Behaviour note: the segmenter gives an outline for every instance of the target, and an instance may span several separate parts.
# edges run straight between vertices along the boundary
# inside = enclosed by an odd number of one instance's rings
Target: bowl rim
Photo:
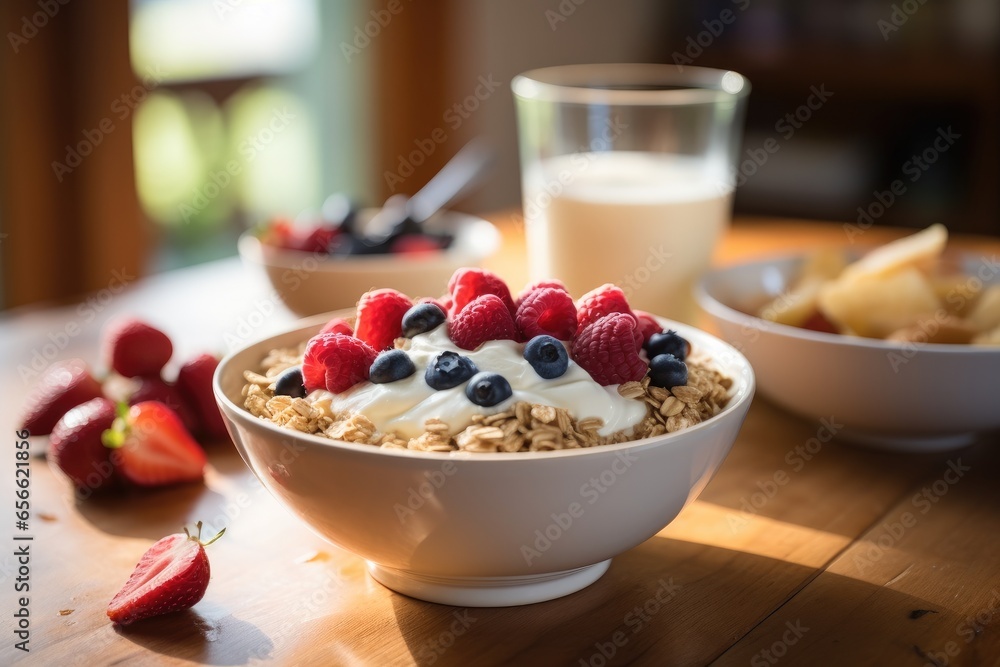
[[[922,354],[934,353],[981,354],[1000,353],[1000,347],[981,345],[950,343],[906,343],[866,337],[816,331],[763,319],[733,307],[717,298],[710,289],[710,284],[728,278],[735,272],[756,269],[758,274],[768,267],[801,264],[807,257],[806,253],[776,255],[712,268],[701,277],[694,287],[695,297],[699,304],[709,315],[766,333],[771,333],[818,343],[831,343],[857,348],[900,353],[913,351],[914,347]]]
[[[656,318],[687,336],[693,331],[723,349],[730,364],[735,362],[737,369],[732,378],[734,383],[729,402],[723,410],[709,419],[679,431],[627,442],[592,447],[533,452],[490,453],[454,452],[430,452],[419,450],[384,448],[371,445],[341,441],[283,428],[271,422],[255,417],[227,396],[221,386],[221,377],[235,358],[250,349],[271,340],[313,327],[319,328],[333,317],[353,316],[353,309],[342,309],[297,320],[283,331],[253,340],[227,353],[219,363],[213,376],[213,392],[217,402],[222,402],[244,421],[283,437],[303,438],[308,442],[350,452],[443,462],[452,461],[508,461],[513,463],[529,460],[590,456],[669,445],[693,434],[707,429],[740,412],[745,413],[755,393],[756,377],[750,361],[736,348],[720,338],[695,327],[663,318]]]
[[[451,264],[458,262],[474,262],[492,255],[500,246],[500,234],[495,224],[481,217],[456,211],[443,211],[439,214],[454,219],[456,224],[456,239],[469,237],[476,232],[475,243],[463,246],[454,243],[440,255],[434,254],[403,254],[363,255],[349,258],[335,257],[322,253],[283,248],[272,246],[267,249],[266,262],[264,245],[256,235],[254,229],[246,229],[238,236],[237,245],[240,256],[257,264],[285,269],[301,270],[303,261],[311,257],[317,264],[317,268],[327,269],[336,268],[347,270],[410,270],[416,266],[424,266],[436,260],[445,259]]]

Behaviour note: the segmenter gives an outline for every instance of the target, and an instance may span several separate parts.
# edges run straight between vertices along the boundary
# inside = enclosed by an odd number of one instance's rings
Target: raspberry
[[[565,285],[561,281],[553,279],[549,279],[530,284],[521,292],[515,301],[515,308],[520,306],[524,299],[531,293],[536,290],[544,288],[554,288],[568,293],[568,290]]]
[[[353,330],[350,324],[345,319],[337,317],[334,317],[324,325],[320,332],[321,333],[342,333],[346,335],[353,335]]]
[[[635,318],[623,292],[618,286],[608,283],[597,288],[583,295],[577,303],[578,332],[583,330],[586,326],[602,317],[611,313],[626,313]]]
[[[103,339],[105,357],[110,367],[119,374],[127,377],[156,376],[171,357],[173,349],[171,341],[166,334],[147,323],[134,318],[127,318],[111,322],[105,329]]]
[[[552,287],[540,287],[526,294],[517,309],[515,319],[517,325],[523,339],[528,340],[542,334],[550,335],[560,340],[570,340],[577,330],[577,316],[575,304],[568,292]]]
[[[497,295],[508,309],[510,315],[514,316],[515,308],[508,286],[500,277],[486,270],[475,268],[460,268],[451,277],[448,284],[448,290],[453,302],[449,313],[453,317],[462,311],[465,306],[480,296],[488,294]]]
[[[632,311],[638,322],[640,331],[642,335],[642,344],[645,345],[653,334],[661,333],[664,330],[651,314],[640,310]]]
[[[403,294],[390,288],[386,288],[366,292],[358,302],[356,325],[354,335],[371,346],[376,352],[391,348],[395,339],[401,335],[401,322],[404,314],[413,305],[411,300]]]
[[[642,341],[637,321],[630,313],[610,313],[589,324],[580,332],[572,343],[571,354],[574,361],[588,372],[595,381],[602,385],[620,384],[629,381],[641,381],[646,374],[648,366],[639,355],[638,351]]]
[[[517,332],[516,326],[506,305],[501,298],[493,294],[485,294],[476,298],[460,311],[449,324],[449,336],[458,347],[468,350],[474,350],[486,341],[506,339],[515,340]]]
[[[376,351],[365,342],[354,337],[339,333],[325,333],[313,337],[307,344],[304,354],[302,370],[306,391],[325,389],[334,393],[339,393],[368,378],[370,367],[377,355]]]

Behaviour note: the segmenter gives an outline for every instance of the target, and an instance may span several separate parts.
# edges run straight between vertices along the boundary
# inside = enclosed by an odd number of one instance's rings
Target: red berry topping
[[[584,327],[572,344],[571,355],[574,361],[588,372],[595,381],[602,385],[620,384],[629,381],[641,381],[647,372],[648,366],[639,355],[639,350],[642,340],[636,319],[629,313],[611,313],[600,318]]]
[[[107,608],[107,615],[115,623],[125,625],[150,617],[190,608],[204,597],[210,578],[210,565],[204,548],[221,537],[225,529],[208,541],[201,541],[202,522],[197,522],[197,535],[192,536],[185,527],[185,534],[173,534],[159,540],[144,553],[123,588],[114,597]]]
[[[549,279],[536,282],[529,285],[521,292],[515,301],[515,306],[519,306],[522,301],[533,291],[544,288],[552,288],[561,290],[568,293],[568,290],[563,282],[555,279]]]
[[[69,410],[53,428],[47,456],[77,487],[94,490],[110,485],[113,479],[113,468],[110,462],[110,451],[102,443],[102,433],[111,427],[116,417],[115,404],[104,398],[95,398]]]
[[[577,330],[577,312],[572,298],[567,291],[551,287],[540,287],[526,294],[517,308],[515,320],[523,340],[529,340],[538,335],[546,334],[561,340],[570,340]]]
[[[623,292],[618,286],[609,283],[595,289],[582,296],[577,303],[578,321],[578,331],[580,331],[591,323],[606,315],[613,313],[626,313],[635,318]]]
[[[139,486],[160,486],[202,480],[206,459],[204,451],[185,428],[178,415],[166,405],[156,401],[145,401],[129,407],[122,406],[111,428],[104,432],[102,439],[105,445],[113,450],[111,459],[121,476]]]
[[[201,424],[200,418],[190,401],[186,401],[178,387],[168,383],[158,376],[138,378],[140,384],[128,398],[128,404],[132,405],[147,401],[157,401],[164,404],[178,414],[185,428],[192,434],[200,430]],[[209,378],[209,391],[211,391],[211,382]]]
[[[353,328],[344,318],[334,317],[323,326],[319,333],[341,333],[347,335],[353,335]]]
[[[110,368],[122,375],[128,377],[159,375],[160,371],[170,358],[173,350],[171,341],[166,334],[145,322],[132,318],[127,318],[111,322],[104,331],[104,344],[105,358]]]
[[[407,296],[391,288],[385,288],[366,292],[358,302],[356,325],[354,335],[369,345],[376,351],[380,351],[392,348],[395,339],[401,336],[401,324],[403,316],[413,304]]]
[[[489,294],[497,296],[508,309],[510,315],[513,316],[515,309],[508,286],[500,277],[489,271],[477,268],[460,268],[451,277],[448,284],[448,290],[453,302],[449,313],[453,317],[459,313],[471,302],[478,297]]]
[[[636,310],[632,311],[638,322],[640,331],[642,335],[642,344],[647,343],[652,335],[663,332],[663,328],[652,315],[644,311]]]
[[[93,377],[87,364],[78,358],[54,363],[45,370],[34,387],[29,391],[25,401],[24,412],[21,423],[21,428],[27,430],[33,435],[48,435],[62,416],[72,408],[91,399],[102,396],[102,387]]]
[[[416,255],[424,255],[437,252],[441,250],[441,242],[436,238],[421,234],[406,234],[393,241],[390,247],[390,251],[397,254]]]
[[[369,370],[377,355],[377,351],[363,341],[348,335],[337,333],[327,333],[315,336],[308,342],[304,353],[302,372],[306,391],[325,389],[334,393],[339,393],[368,378]]]
[[[472,351],[488,340],[516,339],[517,329],[508,307],[501,298],[493,294],[485,294],[476,298],[460,311],[449,324],[449,337],[458,347]]]
[[[185,405],[198,416],[198,430],[213,439],[229,439],[223,418],[214,396],[213,387],[213,376],[219,361],[216,357],[210,354],[201,354],[188,361],[180,368],[175,385]]]

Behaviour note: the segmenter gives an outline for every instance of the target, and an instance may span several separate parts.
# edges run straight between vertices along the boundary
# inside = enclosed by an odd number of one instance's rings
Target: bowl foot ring
[[[430,602],[465,607],[501,607],[523,605],[546,601],[574,593],[597,581],[608,569],[611,559],[572,570],[537,575],[502,577],[460,577],[450,578],[429,576],[382,566],[366,560],[368,573],[377,581],[392,590],[405,595]]]

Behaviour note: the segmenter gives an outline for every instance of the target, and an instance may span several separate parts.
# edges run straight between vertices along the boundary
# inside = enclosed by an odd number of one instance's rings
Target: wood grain
[[[791,417],[764,400],[756,399],[731,454],[705,492],[659,535],[615,559],[609,572],[592,586],[566,598],[514,609],[462,609],[418,601],[391,592],[367,576],[363,561],[316,538],[269,496],[226,442],[210,446],[211,471],[203,484],[117,498],[74,499],[64,480],[40,456],[32,459],[31,653],[14,651],[10,631],[13,606],[11,557],[0,557],[0,579],[6,588],[1,664],[436,665],[772,664],[762,651],[786,664],[995,665],[1000,654],[996,630],[1000,610],[1000,494],[994,481],[1000,455],[996,434],[952,455],[901,456],[871,452],[830,441],[810,454],[801,447],[830,425]],[[259,309],[263,285],[246,275],[237,262],[221,262],[139,283],[103,312],[137,311],[175,328],[180,355],[221,345],[234,323]],[[158,538],[200,518],[228,534],[209,548],[214,575],[206,597],[194,609],[120,630],[108,623],[103,611],[144,550]],[[74,315],[72,310],[31,312],[0,322],[0,335],[10,343],[0,364],[3,436],[13,441],[16,410],[25,387],[14,371],[48,333]],[[838,226],[759,221],[732,229],[718,261],[801,245],[828,243],[843,232]],[[492,264],[514,283],[523,267],[516,229],[507,224],[504,251]],[[96,362],[97,321],[65,350]],[[259,336],[287,325],[292,316],[278,308],[251,332]],[[12,498],[12,457],[5,457],[1,497]],[[914,500],[927,487],[938,502]],[[938,480],[954,478],[959,459],[964,473],[952,485]],[[13,526],[0,531],[0,540],[11,540]],[[193,317],[201,318],[201,328],[182,325]],[[33,443],[40,454],[46,439]]]

